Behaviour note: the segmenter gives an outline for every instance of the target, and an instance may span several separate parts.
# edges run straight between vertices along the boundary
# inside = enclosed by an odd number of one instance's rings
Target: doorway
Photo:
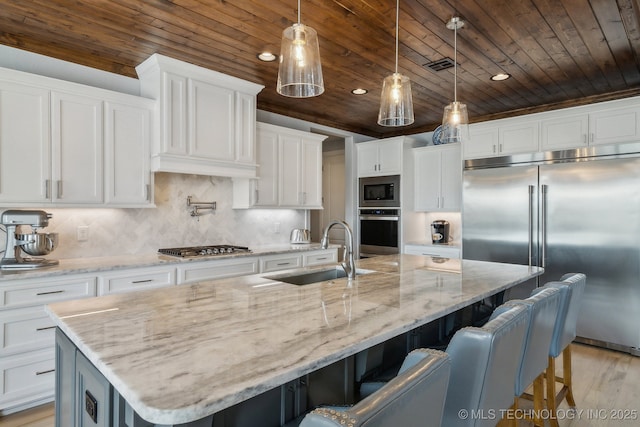
[[[345,173],[346,169],[345,164],[345,157],[344,138],[332,136],[323,142],[322,192],[323,194],[323,205],[324,209],[311,211],[310,217],[312,241],[320,241],[322,237],[322,232],[331,220],[345,220],[345,202],[346,198]],[[345,234],[343,228],[334,227],[329,233],[330,243],[344,245],[345,241]],[[338,255],[341,256],[341,250]]]

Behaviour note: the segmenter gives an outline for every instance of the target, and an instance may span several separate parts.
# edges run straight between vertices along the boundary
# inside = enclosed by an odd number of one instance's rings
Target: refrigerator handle
[[[533,222],[534,214],[533,216],[534,192],[534,186],[529,184],[528,189],[529,196],[528,215],[528,256],[529,266],[531,267],[533,264]]]
[[[547,235],[547,197],[548,185],[542,185],[541,188],[542,195],[541,200],[541,240],[541,267],[544,268],[546,267],[546,257]]]

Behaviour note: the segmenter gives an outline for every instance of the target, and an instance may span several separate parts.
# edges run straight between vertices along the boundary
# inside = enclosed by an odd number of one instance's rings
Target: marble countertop
[[[359,260],[357,266],[374,272],[357,276],[352,282],[341,279],[299,286],[278,282],[286,272],[268,273],[132,293],[58,303],[47,306],[47,310],[60,328],[143,418],[156,424],[178,424],[200,419],[422,325],[542,273],[542,269],[528,266],[461,260],[456,268],[440,269],[430,256],[392,255]]]
[[[200,262],[249,256],[257,256],[317,250],[321,249],[320,243],[311,243],[309,244],[287,244],[251,247],[251,253],[239,253],[233,254],[183,258],[158,254],[159,253],[85,258],[69,259],[60,259],[58,265],[37,269],[9,271],[0,271],[0,284],[4,281],[57,276],[69,274],[89,274],[128,268],[150,267],[154,266],[196,262]],[[330,245],[331,248],[336,248],[340,245]]]

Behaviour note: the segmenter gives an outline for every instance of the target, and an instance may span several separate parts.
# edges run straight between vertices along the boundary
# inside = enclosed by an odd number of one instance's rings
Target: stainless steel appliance
[[[546,273],[537,280],[540,285],[559,278],[566,272],[581,272],[587,274],[587,284],[577,326],[577,333],[581,341],[625,351],[639,356],[640,339],[640,226],[640,144],[627,144],[618,146],[591,147],[577,150],[467,161],[464,174],[463,241],[463,258],[543,266]]]
[[[432,243],[437,244],[444,244],[449,242],[449,231],[450,225],[448,221],[442,220],[436,220],[431,223],[431,227]]]
[[[392,175],[390,176],[369,177],[359,178],[359,207],[363,208],[400,207],[400,175]]]
[[[360,223],[360,244],[359,246],[360,258],[366,258],[378,255],[396,254],[399,253],[399,225],[400,213],[399,209],[360,209],[359,221]]]
[[[3,257],[0,263],[0,270],[15,270],[40,268],[58,264],[57,260],[24,257],[22,253],[34,256],[41,256],[50,254],[58,245],[58,233],[38,233],[38,229],[48,226],[52,214],[38,210],[7,210],[1,216],[0,223],[5,226],[6,236],[6,246]],[[31,232],[25,233],[23,227],[31,227]]]
[[[157,251],[161,254],[179,257],[201,257],[219,255],[226,255],[234,253],[250,253],[251,251],[248,247],[229,245],[210,245],[206,246],[195,246],[191,247],[169,248],[160,249]]]

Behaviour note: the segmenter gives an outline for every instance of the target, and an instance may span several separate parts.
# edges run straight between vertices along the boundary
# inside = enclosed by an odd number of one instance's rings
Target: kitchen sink
[[[341,266],[334,266],[336,267],[326,268],[319,270],[306,271],[304,272],[285,275],[270,276],[269,279],[276,280],[296,285],[305,285],[319,282],[332,280],[346,277],[346,273]],[[356,269],[356,276],[366,274],[373,273],[373,270]]]

